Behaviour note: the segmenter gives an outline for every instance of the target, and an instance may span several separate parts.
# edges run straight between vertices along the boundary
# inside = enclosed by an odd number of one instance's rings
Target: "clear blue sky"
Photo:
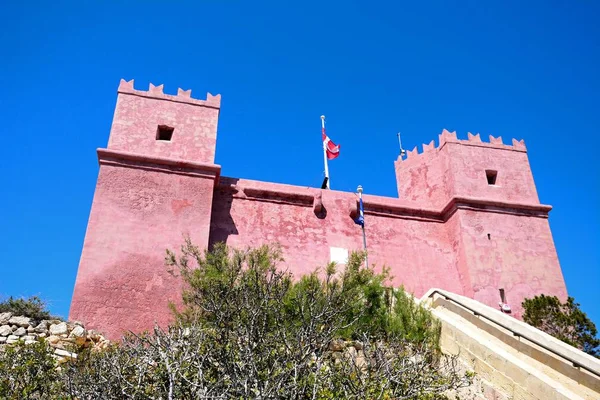
[[[223,175],[311,186],[321,184],[320,115],[327,114],[329,135],[342,145],[342,157],[330,163],[333,189],[354,190],[361,183],[367,193],[396,196],[393,162],[398,152],[395,133],[401,129],[407,149],[436,138],[443,128],[456,131],[464,139],[468,131],[500,135],[508,142],[513,137],[525,139],[541,202],[555,206],[549,219],[569,292],[596,322],[600,324],[600,166],[597,137],[600,126],[600,2],[517,1],[497,2],[349,2],[166,1],[88,2],[39,2],[35,4],[4,0],[0,8],[3,19],[0,31],[0,129],[3,139],[0,149],[0,296],[38,294],[49,301],[52,312],[67,315],[98,171],[95,149],[107,145],[119,78],[135,79],[137,88],[146,89],[149,82],[165,84],[166,93],[175,93],[179,85],[202,99],[206,91],[223,94],[216,161],[223,166]]]

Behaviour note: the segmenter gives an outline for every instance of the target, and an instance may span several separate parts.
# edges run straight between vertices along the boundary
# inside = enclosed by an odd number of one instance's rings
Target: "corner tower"
[[[220,167],[214,163],[218,119],[220,108],[220,96],[207,95],[207,100],[192,99],[190,90],[179,90],[177,95],[163,94],[163,86],[150,85],[148,92],[134,89],[133,80],[127,82],[122,80],[119,86],[116,106],[107,149],[98,149],[99,173],[74,291],[69,318],[83,321],[91,328],[101,328],[110,337],[116,337],[126,330],[140,331],[148,327],[149,320],[164,325],[171,319],[168,301],[180,302],[181,296],[181,285],[178,279],[169,274],[164,264],[165,249],[180,247],[183,234],[188,234],[200,247],[208,245],[213,190],[220,173]]]
[[[490,136],[489,142],[483,142],[478,134],[468,134],[468,140],[458,140],[455,132],[444,130],[439,136],[439,144],[437,148],[433,142],[423,145],[422,154],[415,148],[407,153],[406,159],[397,159],[395,166],[399,197],[417,207],[439,211],[444,221],[447,237],[452,245],[464,295],[494,307],[506,302],[516,317],[522,315],[521,303],[525,297],[531,297],[541,293],[556,295],[565,300],[567,293],[548,221],[549,206],[540,204],[528,159],[524,141],[512,140],[512,145],[503,144],[502,138]]]

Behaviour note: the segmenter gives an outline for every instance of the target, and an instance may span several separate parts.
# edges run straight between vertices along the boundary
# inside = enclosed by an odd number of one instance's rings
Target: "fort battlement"
[[[472,135],[469,131],[467,140],[459,140],[456,133],[444,129],[440,135],[437,148],[433,140],[428,144],[423,144],[421,153],[415,148],[407,153],[405,159],[399,157],[395,162],[395,166],[399,198],[409,200],[424,206],[436,208],[444,207],[452,198],[459,197],[463,198],[475,197],[502,202],[509,200],[520,203],[540,204],[531,172],[524,140],[512,139],[512,145],[505,145],[500,137],[489,136],[489,142],[483,142],[479,134]]]
[[[398,158],[399,161],[411,161],[422,155],[428,155],[437,151],[440,151],[449,143],[459,144],[469,146],[477,146],[481,147],[523,152],[527,152],[524,140],[512,139],[512,145],[506,145],[504,144],[501,136],[495,138],[493,135],[489,135],[489,142],[483,142],[479,133],[473,134],[470,132],[467,133],[469,139],[465,140],[458,139],[456,131],[451,132],[445,129],[439,135],[438,147],[435,146],[435,140],[433,140],[427,144],[422,144],[422,151],[420,154],[416,145],[413,149],[406,152],[406,159]]]
[[[185,235],[201,248],[209,248],[220,241],[238,249],[271,243],[280,243],[286,267],[296,278],[330,262],[344,263],[350,251],[363,249],[362,230],[353,220],[357,213],[357,194],[222,176],[221,167],[214,162],[221,97],[208,94],[205,100],[191,99],[191,91],[178,89],[178,95],[164,94],[162,85],[150,85],[148,92],[134,89],[133,81],[121,81],[107,148],[98,149],[99,172],[70,311],[70,319],[83,321],[89,328],[102,330],[112,339],[125,330],[139,331],[153,327],[154,321],[164,326],[173,318],[167,303],[181,301],[182,282],[164,266],[165,249],[178,250]],[[501,138],[492,137],[484,143],[478,135],[469,134],[467,140],[459,140],[454,132],[442,131],[437,148],[433,141],[409,152],[406,159],[395,160],[398,198],[364,195],[366,238],[370,265],[390,267],[393,286],[403,285],[418,297],[434,286],[463,295],[497,308],[502,292],[516,317],[520,317],[522,299],[542,293],[566,297],[566,290],[548,222],[550,207],[539,202],[524,142],[514,140],[512,145],[504,145]]]
[[[134,87],[134,80],[127,81],[123,79],[121,79],[118,89],[118,93],[129,94],[145,97],[182,103],[209,107],[220,108],[221,94],[213,95],[208,91],[205,100],[191,98],[191,89],[187,90],[184,90],[180,88],[177,89],[177,95],[171,95],[163,93],[164,86],[163,84],[156,86],[150,82],[148,91],[136,90]]]

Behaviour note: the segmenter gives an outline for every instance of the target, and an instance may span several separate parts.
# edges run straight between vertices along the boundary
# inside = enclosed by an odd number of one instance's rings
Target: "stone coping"
[[[97,151],[99,163],[105,165],[117,165],[126,167],[150,169],[173,173],[213,178],[218,183],[220,176],[221,166],[216,164],[197,162],[156,156],[151,156],[117,150],[112,150],[98,147]]]
[[[524,215],[542,218],[548,218],[548,214],[552,207],[548,205],[500,201],[481,198],[456,196],[451,198],[443,208],[439,209],[415,207],[414,203],[402,199],[372,195],[363,195],[365,215],[375,215],[394,218],[403,217],[439,222],[445,222],[459,209],[468,209],[489,212]],[[232,191],[234,198],[261,201],[273,201],[277,199],[281,201],[300,205],[317,207],[317,202],[327,207],[327,203],[339,199],[347,203],[350,214],[354,215],[357,211],[358,196],[354,193],[323,189],[226,177],[222,177],[219,183],[219,189]]]
[[[152,156],[117,150],[98,148],[97,152],[100,165],[116,165],[125,167],[138,168],[202,177],[213,179],[217,185],[217,189],[228,190],[233,193],[233,197],[248,200],[277,202],[309,207],[317,209],[323,206],[327,207],[327,201],[341,199],[347,203],[349,214],[354,216],[357,212],[358,197],[355,193],[250,180],[225,177],[220,176],[221,166],[216,164],[189,161],[156,156]],[[365,215],[374,215],[393,218],[406,218],[424,220],[434,222],[445,222],[459,209],[475,210],[487,212],[522,215],[541,218],[548,218],[548,214],[552,207],[548,205],[502,201],[473,197],[453,196],[442,209],[416,207],[413,203],[403,199],[371,195],[363,195]]]

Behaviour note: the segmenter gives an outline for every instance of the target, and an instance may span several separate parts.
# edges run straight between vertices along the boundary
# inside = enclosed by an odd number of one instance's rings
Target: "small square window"
[[[156,140],[167,141],[171,141],[173,135],[174,129],[175,128],[164,125],[159,125],[157,130],[156,139]]]
[[[494,185],[496,184],[497,176],[497,171],[491,170],[485,170],[486,174],[488,185]]]

